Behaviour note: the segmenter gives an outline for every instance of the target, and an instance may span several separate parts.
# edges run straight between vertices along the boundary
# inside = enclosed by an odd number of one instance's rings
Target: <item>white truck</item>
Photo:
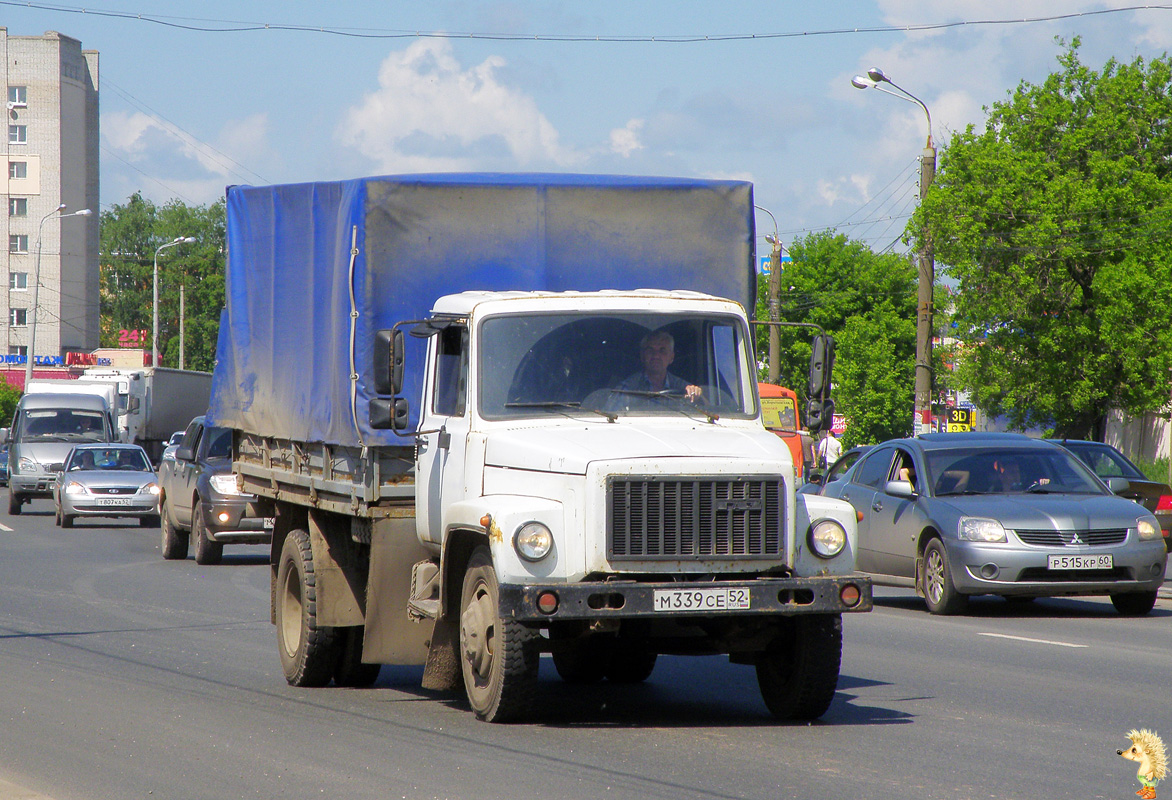
[[[206,412],[211,388],[211,373],[164,368],[114,368],[95,367],[85,369],[77,384],[110,385],[115,386],[116,423],[121,441],[141,445],[156,464],[172,433],[185,429],[192,419]]]
[[[723,654],[754,669],[766,707],[779,719],[813,719],[825,713],[836,691],[844,614],[871,610],[871,583],[855,571],[856,517],[847,503],[797,492],[789,448],[762,425],[749,318],[755,291],[752,185],[744,182],[564,175],[441,175],[228,189],[227,307],[222,322],[208,423],[234,429],[233,460],[240,490],[256,495],[264,515],[274,517],[271,605],[284,675],[293,686],[368,685],[384,664],[424,664],[424,688],[464,692],[476,717],[497,723],[529,717],[543,651],[566,682],[647,680],[660,654]],[[828,363],[811,368],[829,386]]]

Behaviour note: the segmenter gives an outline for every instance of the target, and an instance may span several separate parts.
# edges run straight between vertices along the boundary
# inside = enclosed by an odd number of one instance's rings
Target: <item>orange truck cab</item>
[[[792,389],[765,383],[757,383],[761,400],[763,424],[766,428],[785,440],[791,451],[796,476],[805,476],[807,451],[812,437],[800,429],[798,413],[798,396]]]

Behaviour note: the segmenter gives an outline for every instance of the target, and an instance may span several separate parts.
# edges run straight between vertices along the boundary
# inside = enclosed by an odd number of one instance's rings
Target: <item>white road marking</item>
[[[2,530],[8,532],[12,532],[15,530],[7,526],[2,523],[0,523],[0,530]]]
[[[1088,645],[1057,641],[1017,636],[987,632],[980,632],[979,635],[1013,640],[1025,642],[1035,643],[1074,648],[1086,648]]]

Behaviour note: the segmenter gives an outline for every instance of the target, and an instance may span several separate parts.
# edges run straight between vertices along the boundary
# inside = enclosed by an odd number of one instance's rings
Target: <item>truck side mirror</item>
[[[403,332],[398,329],[388,329],[375,332],[373,360],[374,391],[381,395],[398,395],[402,389],[404,362],[404,345]]]
[[[397,432],[406,430],[409,422],[409,403],[405,397],[389,398],[376,398],[371,400],[369,406],[369,419],[370,427],[374,429],[389,429]]]
[[[828,335],[820,334],[813,338],[809,375],[808,397],[821,397],[825,393],[829,393],[831,386],[831,378],[834,359],[835,340]]]

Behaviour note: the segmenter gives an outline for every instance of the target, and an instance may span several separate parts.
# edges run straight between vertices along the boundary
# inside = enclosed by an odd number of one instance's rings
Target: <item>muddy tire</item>
[[[209,536],[205,520],[201,501],[197,498],[194,503],[191,536],[194,541],[195,560],[198,565],[214,565],[222,563],[223,544],[212,540]]]
[[[381,668],[381,664],[366,664],[361,661],[364,631],[364,626],[334,628],[338,658],[333,674],[334,683],[340,687],[364,688],[372,685],[378,678]]]
[[[167,503],[164,498],[160,508],[161,550],[164,560],[182,560],[187,558],[188,550],[188,533],[179,529],[172,523]]]
[[[300,528],[289,532],[283,544],[278,565],[274,602],[279,651],[283,672],[288,683],[300,687],[321,687],[329,683],[338,664],[339,655],[334,628],[319,626],[317,622],[317,590],[315,569],[309,534]]]
[[[634,684],[641,683],[647,680],[653,672],[657,659],[657,654],[637,645],[627,645],[617,644],[614,648],[607,663],[605,673],[608,681],[618,684]]]
[[[472,711],[481,720],[500,723],[524,719],[529,713],[536,688],[539,660],[539,633],[514,621],[501,618],[499,611],[499,588],[489,549],[482,546],[473,551],[462,585],[459,641],[461,668],[466,692]]]
[[[602,643],[587,636],[575,639],[556,643],[551,655],[556,670],[564,682],[574,684],[588,684],[600,682],[606,676],[607,660],[607,651]]]
[[[782,631],[759,658],[756,668],[759,687],[766,705],[773,716],[783,720],[812,720],[821,717],[830,706],[836,690],[841,662],[842,628],[841,614],[811,614],[791,618],[786,630]]]

